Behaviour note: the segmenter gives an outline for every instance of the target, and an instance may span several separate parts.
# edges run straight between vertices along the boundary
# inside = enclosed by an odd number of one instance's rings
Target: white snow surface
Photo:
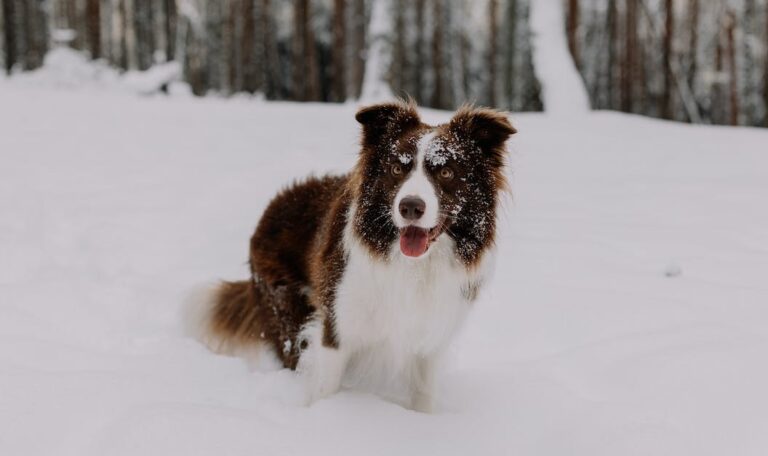
[[[163,85],[167,85],[167,90],[174,94],[192,95],[188,84],[181,81],[181,66],[176,62],[159,63],[145,71],[129,71],[122,73],[101,60],[91,61],[86,54],[67,47],[58,47],[46,54],[43,67],[31,72],[20,72],[13,75],[14,85],[22,85],[34,88],[52,88],[68,90],[119,92],[142,95],[151,95],[157,93]]]
[[[585,86],[569,52],[565,32],[564,21],[563,0],[538,0],[531,2],[530,22],[533,36],[533,46],[534,72],[542,87],[542,97],[545,111],[550,115],[559,116],[577,116],[584,115],[590,108],[589,98]]]
[[[436,414],[415,413],[372,394],[348,389],[309,408],[301,406],[300,385],[291,371],[276,369],[249,370],[242,360],[215,355],[182,334],[179,310],[185,296],[203,282],[246,278],[248,239],[264,207],[277,190],[303,175],[347,171],[355,161],[358,127],[353,118],[354,106],[276,103],[239,99],[145,98],[91,91],[65,92],[0,78],[0,455],[417,455],[434,454],[607,455],[765,455],[768,444],[768,131],[688,126],[611,113],[588,113],[572,118],[530,114],[512,117],[520,132],[510,143],[511,194],[501,215],[497,273],[474,307],[443,375]],[[428,111],[427,121],[445,121],[449,113]]]

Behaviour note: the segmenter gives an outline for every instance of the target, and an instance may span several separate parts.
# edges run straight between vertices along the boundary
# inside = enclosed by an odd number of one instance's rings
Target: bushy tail
[[[214,352],[250,358],[252,354],[256,354],[262,344],[262,332],[257,318],[258,308],[252,284],[248,281],[222,282],[217,286],[209,287],[194,294],[185,309],[185,324],[187,334],[203,342]]]

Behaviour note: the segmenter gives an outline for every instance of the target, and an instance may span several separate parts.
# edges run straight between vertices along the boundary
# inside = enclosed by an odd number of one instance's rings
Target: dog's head
[[[516,132],[504,114],[489,109],[466,107],[459,110],[447,124],[432,126],[422,123],[413,103],[400,102],[365,107],[355,117],[362,125],[362,150],[354,176],[357,210],[352,221],[355,233],[375,256],[387,258],[396,242],[402,255],[413,258],[421,258],[427,256],[431,244],[444,235],[455,241],[455,255],[467,266],[473,265],[494,241],[497,203],[500,191],[506,186],[503,169],[506,155],[505,141]]]

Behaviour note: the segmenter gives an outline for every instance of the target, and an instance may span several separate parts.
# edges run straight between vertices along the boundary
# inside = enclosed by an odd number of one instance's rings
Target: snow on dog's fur
[[[398,102],[360,109],[355,118],[362,124],[362,145],[358,163],[348,175],[309,179],[279,193],[265,211],[250,242],[251,280],[222,283],[197,310],[195,332],[214,350],[230,354],[247,353],[249,348],[270,346],[286,368],[297,369],[305,379],[308,403],[336,392],[352,366],[368,370],[374,365],[385,366],[388,374],[402,378],[409,390],[411,408],[427,412],[432,407],[435,366],[486,280],[493,258],[498,199],[504,188],[505,141],[516,132],[502,113],[487,109],[466,107],[459,110],[447,125],[431,126],[422,123],[413,103]]]

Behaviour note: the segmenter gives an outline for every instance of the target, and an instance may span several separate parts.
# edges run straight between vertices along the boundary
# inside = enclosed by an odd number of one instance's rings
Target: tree
[[[506,13],[506,35],[505,40],[503,82],[504,80],[504,90],[507,101],[507,109],[515,109],[515,83],[517,76],[515,73],[515,62],[517,46],[520,46],[517,37],[517,0],[509,0],[507,4]]]
[[[365,63],[364,79],[360,98],[368,102],[382,101],[391,99],[393,95],[387,80],[391,62],[391,41],[392,25],[391,16],[392,4],[390,0],[375,0],[373,4],[369,24],[369,45]]]
[[[766,4],[765,9],[765,39],[763,40],[764,46],[763,52],[764,56],[763,85],[763,95],[764,117],[764,126],[768,128],[768,45],[765,43],[768,42],[768,4]]]
[[[727,55],[729,74],[729,123],[734,126],[739,124],[739,95],[738,91],[736,59],[735,32],[736,20],[735,15],[731,10],[727,14],[725,23],[726,31]]]
[[[663,90],[661,98],[661,114],[663,118],[670,119],[673,117],[672,94],[672,88],[673,80],[671,64],[672,58],[672,46],[674,34],[674,11],[673,0],[664,0],[665,27],[664,28],[662,57],[663,61],[663,69],[664,81]]]
[[[86,38],[92,58],[101,58],[101,31],[100,8],[100,0],[87,0],[86,3],[86,12],[85,10],[87,36]]]
[[[135,0],[132,2],[134,10],[133,26],[136,34],[135,39],[138,67],[141,70],[145,70],[152,66],[154,59],[154,48],[155,50],[153,22],[151,3],[146,0]]]
[[[9,64],[7,58],[7,52],[8,52],[6,40],[9,34],[8,29],[6,22],[6,17],[7,1],[3,1],[0,5],[0,68],[7,72],[10,70]]]
[[[294,99],[301,101],[320,101],[319,75],[313,30],[310,18],[311,17],[309,0],[297,0],[294,7],[294,53],[293,57],[294,63],[293,81]]]
[[[569,49],[575,64],[578,68],[580,65],[580,59],[577,34],[579,23],[579,0],[568,0],[567,19],[566,27]]]
[[[621,110],[625,112],[633,112],[635,107],[635,99],[634,95],[635,87],[635,83],[634,79],[637,73],[637,35],[638,13],[638,0],[626,0],[625,23],[625,31],[624,52],[620,78],[621,92]]]
[[[125,59],[126,63],[125,68],[131,70],[139,68],[139,61],[137,48],[137,44],[135,10],[134,0],[121,0],[121,3],[124,9],[123,12],[123,21],[125,37]]]
[[[418,102],[423,102],[425,96],[424,91],[424,86],[423,73],[420,66],[425,60],[425,38],[424,34],[425,28],[425,0],[415,0],[415,52],[413,69],[415,73],[414,78],[414,90],[413,95]]]
[[[736,26],[740,29],[739,38],[739,47],[741,51],[740,67],[738,77],[741,102],[742,122],[747,125],[760,125],[763,118],[759,118],[762,102],[760,95],[760,83],[758,78],[760,74],[758,67],[760,58],[758,54],[761,32],[758,25],[758,12],[756,0],[744,0],[741,12],[741,19]]]
[[[241,61],[241,74],[240,89],[248,93],[255,93],[260,87],[260,73],[258,70],[258,61],[256,49],[256,21],[255,0],[243,0],[241,3],[241,10],[240,15],[242,19],[240,36],[235,45],[240,47]]]
[[[445,92],[447,88],[445,69],[445,42],[444,25],[443,16],[444,0],[432,0],[433,6],[433,23],[432,52],[433,76],[434,82],[431,102],[431,106],[440,109],[446,109],[448,105]]]
[[[498,0],[490,0],[488,13],[489,29],[488,64],[488,98],[490,107],[497,106],[497,92],[496,88],[498,81],[497,69],[498,41],[498,24],[497,20],[498,10]]]
[[[616,71],[615,71],[617,59],[619,42],[618,41],[619,34],[618,29],[618,13],[616,0],[608,0],[608,6],[606,18],[606,26],[608,33],[607,45],[608,43],[606,80],[608,108],[614,109],[618,106],[616,102],[615,92]]]
[[[689,0],[689,14],[688,18],[689,34],[689,42],[688,46],[689,58],[689,62],[687,74],[688,80],[688,84],[695,92],[696,80],[696,76],[698,69],[698,53],[699,31],[699,27],[700,9],[699,0]]]
[[[333,101],[342,102],[346,100],[347,96],[346,63],[347,59],[347,41],[346,32],[347,28],[346,19],[347,10],[346,5],[346,0],[334,0],[332,32],[332,68],[331,75],[332,85],[331,98]]]
[[[716,28],[717,32],[715,38],[716,42],[715,46],[714,65],[715,74],[718,78],[712,86],[709,103],[711,111],[710,115],[713,123],[717,124],[721,124],[725,123],[724,110],[720,107],[725,106],[725,102],[723,98],[723,91],[721,79],[723,72],[723,49],[722,40],[723,31],[721,21],[721,17],[718,15],[716,23]]]
[[[448,54],[450,64],[451,88],[453,104],[464,103],[467,97],[466,76],[467,72],[466,39],[466,23],[463,19],[466,15],[463,0],[448,0],[448,7],[446,11],[449,30],[448,37],[448,46],[450,50]]]
[[[259,17],[261,25],[261,37],[260,41],[262,62],[264,92],[267,99],[275,99],[282,98],[282,94],[280,88],[280,82],[283,78],[277,50],[277,43],[275,27],[272,18],[272,4],[271,0],[262,0]]]
[[[242,24],[243,20],[242,11],[241,0],[229,0],[225,2],[226,7],[225,12],[226,16],[223,29],[224,33],[223,40],[224,44],[227,74],[227,92],[229,94],[242,91],[242,62],[243,58],[242,51]]]
[[[162,0],[165,7],[164,9],[165,15],[164,14],[166,34],[166,46],[165,51],[167,61],[174,60],[176,56],[176,35],[177,31],[176,29],[178,22],[178,11],[176,3],[176,0]]]

